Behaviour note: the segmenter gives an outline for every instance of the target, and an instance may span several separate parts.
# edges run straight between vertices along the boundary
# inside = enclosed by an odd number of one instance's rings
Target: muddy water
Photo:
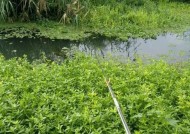
[[[135,60],[137,56],[143,59],[152,58],[158,59],[163,58],[167,59],[173,62],[181,61],[185,61],[189,60],[190,56],[190,30],[185,32],[181,35],[179,35],[168,33],[157,36],[157,38],[153,39],[147,39],[147,40],[139,38],[140,39],[130,39],[126,42],[118,41],[110,39],[107,39],[103,37],[94,37],[86,40],[82,42],[74,42],[63,40],[54,40],[39,38],[23,38],[21,39],[17,38],[13,38],[4,40],[0,40],[0,51],[7,59],[15,57],[21,57],[26,54],[29,60],[39,59],[42,55],[42,53],[46,55],[49,59],[54,60],[58,58],[64,57],[65,51],[61,48],[68,48],[69,53],[71,50],[80,51],[90,55],[95,55],[95,53],[104,57],[108,57],[117,58],[123,61],[128,59]]]

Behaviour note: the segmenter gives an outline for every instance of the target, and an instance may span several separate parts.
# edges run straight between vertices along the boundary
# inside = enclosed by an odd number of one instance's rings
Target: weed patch
[[[65,62],[60,65],[54,63],[29,63],[25,58],[19,59],[4,60],[2,56],[0,58],[0,108],[0,133],[116,133],[124,133],[122,125],[109,93],[103,80],[101,69],[97,64],[97,60],[89,57],[78,55],[73,59]],[[107,75],[110,76],[112,87],[119,101],[126,119],[132,132],[136,134],[143,133],[149,134],[156,133],[188,133],[190,124],[189,120],[190,116],[189,110],[190,106],[190,83],[190,74],[189,63],[184,64],[183,66],[171,65],[162,61],[154,61],[150,64],[144,64],[139,61],[135,63],[123,64],[112,61],[107,62],[101,62],[101,65]]]

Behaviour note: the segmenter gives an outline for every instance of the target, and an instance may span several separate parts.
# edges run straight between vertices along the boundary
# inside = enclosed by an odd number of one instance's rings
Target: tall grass
[[[112,5],[117,4],[116,0],[106,0],[104,1],[100,0],[94,1],[96,0],[0,0],[0,4],[1,10],[0,8],[1,15],[0,15],[2,20],[8,20],[8,18],[13,19],[27,20],[41,17],[46,17],[60,19],[65,13],[65,16],[70,17],[76,16],[81,9],[83,4],[85,7],[89,7],[103,5]],[[138,3],[133,1],[127,2],[127,4],[132,3],[130,4]],[[140,0],[141,2],[141,3],[145,0]],[[134,0],[136,1],[138,0]],[[45,15],[44,13],[45,11]]]
[[[82,12],[83,16],[85,16],[87,12],[93,8],[96,8],[100,6],[109,6],[113,7],[117,5],[122,3],[124,7],[125,5],[132,6],[141,6],[148,5],[153,1],[155,2],[155,0],[145,0],[123,0],[119,1],[115,0],[103,0],[105,1],[99,0],[0,0],[0,13],[1,20],[6,20],[12,19],[12,21],[17,20],[22,20],[22,21],[39,19],[44,17],[47,18],[55,19],[60,20],[62,17],[61,21],[66,21],[70,22],[72,21],[68,19],[76,19],[78,14],[82,11],[80,10],[86,8],[85,12]],[[166,0],[162,0],[162,2],[168,1]],[[157,4],[159,2],[157,1],[156,1]]]
[[[0,19],[2,20],[6,20],[11,14],[12,12],[12,15],[15,15],[15,9],[11,0],[0,0]]]
[[[58,17],[66,10],[67,6],[67,4],[71,3],[71,0],[7,0],[1,0],[0,7],[1,7],[0,11],[1,13],[1,17],[3,20],[7,20],[9,17],[13,19],[19,19],[24,21],[25,20],[33,19],[37,17],[38,18],[43,16],[47,17],[48,16],[48,12],[52,12],[52,10],[54,14],[49,14],[52,15],[58,15]],[[77,1],[72,1],[75,2]]]

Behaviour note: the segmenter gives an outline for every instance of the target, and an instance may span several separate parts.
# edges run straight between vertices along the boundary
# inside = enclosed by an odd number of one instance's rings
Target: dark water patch
[[[8,38],[10,39],[0,40],[0,53],[4,55],[6,59],[9,59],[15,57],[23,57],[25,54],[30,61],[42,58],[42,56],[45,56],[50,59],[53,60],[57,58],[59,58],[64,57],[63,52],[63,48],[71,48],[72,44],[70,41],[64,40],[53,40],[42,38]]]
[[[29,60],[33,60],[41,58],[44,53],[47,58],[53,60],[63,58],[68,51],[70,53],[73,49],[74,51],[78,50],[90,55],[94,56],[95,53],[104,57],[109,57],[116,58],[122,61],[128,60],[129,59],[135,61],[136,57],[140,57],[144,59],[151,58],[159,59],[160,58],[166,58],[173,62],[183,61],[187,61],[190,56],[190,30],[181,35],[172,34],[168,33],[160,35],[155,39],[149,39],[145,40],[140,38],[138,39],[130,39],[126,42],[109,39],[99,36],[92,37],[81,42],[72,41],[64,40],[54,40],[43,38],[13,38],[2,40],[0,40],[0,52],[8,59],[14,57],[21,57],[26,54]]]

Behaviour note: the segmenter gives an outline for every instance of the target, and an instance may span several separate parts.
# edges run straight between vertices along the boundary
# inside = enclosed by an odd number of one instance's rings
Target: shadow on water
[[[7,59],[9,59],[15,57],[23,57],[23,55],[27,55],[28,60],[32,61],[33,60],[38,59],[42,57],[42,54],[45,54],[46,57],[52,59],[57,58],[62,56],[61,53],[62,48],[64,47],[71,48],[69,47],[73,44],[69,41],[63,40],[56,40],[56,41],[48,39],[40,38],[9,38],[11,39],[1,40],[0,41],[0,53]]]
[[[82,42],[75,42],[64,40],[53,40],[42,38],[21,38],[23,39],[16,38],[12,38],[4,40],[0,40],[0,52],[4,55],[7,60],[14,57],[21,57],[26,54],[30,61],[41,58],[43,52],[46,56],[46,57],[52,60],[63,57],[65,56],[62,52],[62,48],[68,48],[69,51],[73,49],[78,50],[90,55],[94,56],[95,53],[104,57],[109,57],[116,58],[122,61],[128,60],[129,59],[134,61],[137,57],[143,58],[141,59],[154,58],[159,59],[160,57],[169,59],[173,62],[182,61],[187,61],[190,56],[190,30],[181,35],[172,34],[168,33],[160,35],[155,39],[149,39],[145,40],[140,38],[138,39],[130,39],[126,42],[108,39],[99,36],[90,38]]]

